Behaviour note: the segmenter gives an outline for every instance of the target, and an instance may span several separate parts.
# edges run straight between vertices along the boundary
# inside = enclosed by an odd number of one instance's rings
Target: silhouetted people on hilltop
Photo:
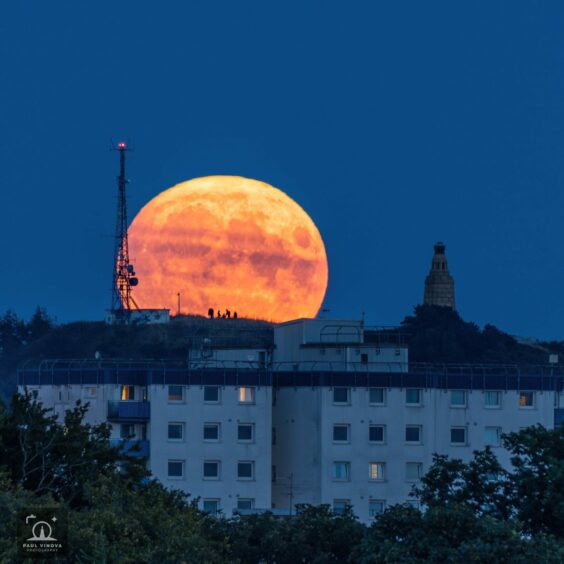
[[[222,314],[220,310],[215,311],[214,308],[209,307],[208,311],[208,315],[210,319],[214,319],[214,314],[216,319],[222,319],[231,319],[229,318],[237,319],[238,315],[236,311],[232,312],[228,309],[226,308],[224,314],[223,312]]]

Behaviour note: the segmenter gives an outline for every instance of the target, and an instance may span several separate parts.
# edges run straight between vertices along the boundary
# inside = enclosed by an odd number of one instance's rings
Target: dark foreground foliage
[[[414,494],[424,503],[425,512],[407,505],[390,506],[369,528],[359,523],[350,509],[336,516],[328,506],[301,506],[295,517],[276,517],[269,513],[243,517],[211,517],[198,509],[196,501],[177,491],[167,490],[149,477],[140,460],[123,458],[119,450],[109,447],[107,425],[90,426],[83,423],[86,406],[78,405],[66,415],[64,423],[59,421],[30,395],[14,396],[10,406],[0,408],[0,562],[17,562],[15,537],[16,517],[19,508],[57,505],[67,509],[69,518],[70,563],[280,563],[394,563],[453,562],[488,563],[495,562],[537,562],[558,563],[564,560],[564,431],[534,427],[504,437],[505,446],[512,454],[512,471],[503,470],[490,450],[477,452],[469,463],[438,455]]]

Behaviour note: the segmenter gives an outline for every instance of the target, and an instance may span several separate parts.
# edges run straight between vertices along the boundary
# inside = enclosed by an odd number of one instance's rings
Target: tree
[[[533,534],[543,532],[564,538],[564,426],[549,431],[540,424],[520,431],[503,436],[503,445],[512,453],[511,460],[513,471],[509,474],[510,484],[510,501],[525,532]]]
[[[61,499],[72,504],[79,504],[85,484],[101,475],[118,476],[121,480],[136,483],[148,475],[141,460],[129,457],[109,445],[110,428],[109,424],[90,425],[83,422],[88,406],[78,401],[74,409],[66,411],[63,423],[48,409],[35,399],[33,394],[27,392],[23,394],[14,394],[10,409],[0,408],[0,469],[4,469],[16,485],[40,495],[49,493],[56,499]]]
[[[470,507],[463,504],[450,502],[445,504],[430,507],[424,512],[407,505],[397,505],[388,509],[375,521],[362,541],[351,556],[351,561],[363,564],[390,563],[435,563],[454,562],[477,563],[525,563],[541,561],[545,564],[560,563],[564,557],[564,546],[554,539],[543,536],[528,538],[518,533],[510,522],[475,514]]]
[[[38,306],[32,316],[30,321],[27,326],[30,341],[31,340],[37,340],[51,331],[54,326],[54,321],[47,313],[46,309]]]

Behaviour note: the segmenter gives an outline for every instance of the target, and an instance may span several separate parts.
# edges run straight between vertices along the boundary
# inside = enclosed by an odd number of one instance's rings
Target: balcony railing
[[[138,441],[134,440],[118,439],[110,439],[110,446],[115,447],[122,449],[127,456],[136,457],[141,457],[148,458],[150,454],[150,446],[149,441],[145,440]]]
[[[108,421],[133,422],[146,421],[150,419],[150,402],[146,401],[142,401],[126,400],[122,401],[118,400],[108,400]]]

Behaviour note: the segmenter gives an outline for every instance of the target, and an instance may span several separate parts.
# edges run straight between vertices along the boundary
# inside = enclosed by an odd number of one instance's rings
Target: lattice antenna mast
[[[112,311],[124,318],[130,310],[138,308],[131,294],[132,287],[138,284],[133,265],[129,261],[128,232],[126,186],[128,182],[125,176],[125,154],[128,149],[123,141],[117,144],[120,157],[120,173],[118,177],[118,198],[115,240],[114,263],[112,290]]]

